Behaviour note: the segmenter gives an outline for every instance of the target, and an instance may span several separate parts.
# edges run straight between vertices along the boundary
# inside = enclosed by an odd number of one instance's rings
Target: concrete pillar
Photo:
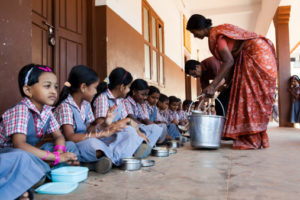
[[[291,75],[290,64],[290,57],[289,34],[289,26],[290,10],[290,6],[279,6],[275,14],[273,19],[275,28],[276,36],[276,48],[278,63],[278,76],[279,106],[279,127],[288,127],[292,126],[290,122],[291,97],[288,91],[289,83],[288,81]]]

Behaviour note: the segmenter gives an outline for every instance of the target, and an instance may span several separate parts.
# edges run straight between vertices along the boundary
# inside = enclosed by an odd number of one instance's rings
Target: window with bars
[[[187,24],[187,20],[184,14],[183,16],[183,25],[184,41],[184,47],[189,51],[187,52],[191,53],[191,38],[190,33],[186,28]]]
[[[144,44],[144,54],[145,66],[144,72],[145,78],[160,85],[164,85],[164,25],[162,21],[151,7],[146,0],[142,0],[142,16]]]

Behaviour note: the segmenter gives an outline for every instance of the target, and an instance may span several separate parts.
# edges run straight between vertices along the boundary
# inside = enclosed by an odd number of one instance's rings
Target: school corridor
[[[275,123],[269,125],[270,148],[266,149],[253,151],[249,150],[244,151],[234,150],[230,148],[230,142],[223,142],[222,147],[218,150],[192,150],[189,143],[179,149],[177,153],[166,158],[150,157],[156,161],[156,165],[150,168],[143,168],[139,171],[134,171],[130,172],[114,169],[106,175],[100,175],[93,172],[89,172],[89,178],[84,182],[79,185],[78,189],[67,195],[35,195],[37,200],[52,200],[56,199],[75,200],[79,199],[92,200],[99,200],[103,199],[108,200],[175,200],[179,199],[198,200],[223,200],[227,199],[234,200],[265,200],[269,199],[290,200],[298,200],[300,195],[299,187],[300,177],[300,161],[299,157],[300,147],[300,133],[299,129],[291,128],[278,128]]]

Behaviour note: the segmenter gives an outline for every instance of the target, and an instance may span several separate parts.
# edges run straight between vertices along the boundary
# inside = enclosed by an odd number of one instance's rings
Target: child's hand
[[[183,126],[187,123],[183,120],[179,122],[180,123],[178,124]]]
[[[138,130],[137,132],[139,136],[143,138],[144,140],[144,142],[145,140],[147,144],[148,143],[151,141],[149,139],[145,134]]]
[[[133,120],[131,120],[131,126],[132,126],[138,131],[139,130],[139,126],[138,123],[137,123]]]
[[[105,123],[108,125],[111,125],[114,119],[117,114],[115,111],[117,107],[115,104],[114,106],[110,107],[108,111],[105,119]]]
[[[64,153],[60,154],[59,161],[59,163],[65,162],[69,163],[73,163],[73,162],[78,160],[77,155],[73,153],[69,152]]]
[[[128,124],[128,119],[126,118],[121,120],[120,120],[114,123],[115,125],[121,127],[122,128],[126,128]]]
[[[173,124],[177,125],[179,124],[178,120],[174,119],[171,123],[175,123]]]
[[[122,130],[124,127],[119,126],[115,124],[112,124],[110,127],[105,130],[101,132],[101,135],[105,137],[109,137],[113,135],[117,132],[123,131]]]

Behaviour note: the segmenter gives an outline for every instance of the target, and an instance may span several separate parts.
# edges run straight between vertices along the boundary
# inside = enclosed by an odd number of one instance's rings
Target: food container
[[[169,150],[169,155],[172,155],[177,153],[177,149],[171,148]]]
[[[199,116],[205,114],[205,112],[198,110],[193,110],[192,113],[192,115],[197,116]]]
[[[155,161],[153,160],[142,159],[141,161],[142,167],[150,167],[155,165]]]
[[[172,140],[167,142],[167,146],[170,148],[179,148],[179,141],[177,140]]]
[[[55,169],[51,170],[51,177],[53,182],[68,182],[77,183],[86,180],[88,176],[88,169],[89,168],[85,167],[67,166],[66,167],[62,167]]]
[[[192,111],[192,115],[188,116],[190,124],[190,130],[189,128],[191,146],[195,148],[217,149],[220,147],[220,144],[222,132],[224,127],[225,117],[225,112],[222,104],[216,97],[216,99],[220,104],[222,108],[223,112],[223,116],[200,114],[194,111]]]
[[[188,130],[187,126],[179,125],[178,124],[178,129],[182,132],[187,132]]]
[[[122,162],[121,169],[130,171],[139,170],[141,167],[142,166],[141,161],[140,159],[132,158],[125,158],[121,160],[123,161]]]
[[[169,155],[169,150],[165,147],[156,147],[152,149],[152,155],[158,157],[168,157]]]
[[[73,191],[78,187],[79,183],[63,182],[51,182],[40,186],[34,191],[38,193],[39,194],[57,194],[55,195],[67,194]]]

